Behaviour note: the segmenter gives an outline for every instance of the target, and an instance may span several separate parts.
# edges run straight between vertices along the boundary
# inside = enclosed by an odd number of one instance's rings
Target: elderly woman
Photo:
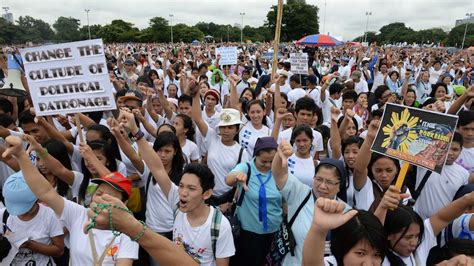
[[[301,265],[304,240],[311,226],[316,198],[336,199],[342,202],[345,197],[346,181],[346,172],[341,161],[330,159],[323,159],[316,168],[314,177],[312,187],[305,185],[292,174],[288,172],[288,158],[293,154],[293,148],[288,142],[283,141],[278,148],[278,151],[273,159],[272,168],[273,175],[277,186],[288,205],[288,220],[294,220],[291,229],[293,233],[296,244],[293,257],[289,252],[285,257],[283,261],[283,265]],[[345,202],[345,210],[350,208]],[[340,195],[343,199],[337,197]]]

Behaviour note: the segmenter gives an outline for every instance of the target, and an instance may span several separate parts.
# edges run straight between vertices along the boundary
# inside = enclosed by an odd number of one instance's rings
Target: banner
[[[392,104],[387,104],[385,108],[380,127],[375,140],[372,146],[373,151],[423,167],[440,174],[445,163],[452,139],[457,123],[457,116],[438,113],[415,108]]]
[[[264,59],[269,60],[273,60],[273,57],[274,53],[272,52],[266,52],[268,53],[263,53],[261,57]],[[278,59],[283,59],[284,57],[284,55],[283,54],[279,52],[277,55]]]
[[[221,55],[221,58],[219,62],[220,65],[233,65],[237,64],[237,59],[238,55],[237,51],[237,47],[218,47],[220,48],[216,48],[216,55]]]
[[[103,43],[101,39],[83,41],[21,49],[21,54],[25,69],[25,73],[28,83],[36,114],[40,116],[108,110],[116,109],[113,86],[110,82],[104,54]]]
[[[298,74],[307,75],[308,73],[308,54],[306,53],[291,53],[290,56],[290,61],[291,67],[290,71],[294,74]]]

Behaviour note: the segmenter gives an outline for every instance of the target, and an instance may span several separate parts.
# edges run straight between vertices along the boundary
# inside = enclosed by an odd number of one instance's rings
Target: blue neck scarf
[[[272,173],[270,170],[265,180],[263,180],[264,176],[265,175],[259,174],[257,174],[258,179],[260,184],[259,191],[259,221],[263,221],[263,228],[265,232],[268,231],[268,225],[267,206],[267,202],[265,185],[272,177]]]

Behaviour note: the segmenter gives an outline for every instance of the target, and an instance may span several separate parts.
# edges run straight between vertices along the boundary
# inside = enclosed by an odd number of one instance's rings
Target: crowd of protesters
[[[75,114],[37,117],[30,98],[0,96],[0,215],[3,225],[0,241],[0,261],[11,256],[13,265],[210,265],[473,265],[474,245],[474,51],[464,50],[449,54],[445,48],[380,47],[376,45],[320,48],[282,44],[276,52],[270,44],[249,45],[229,44],[107,44],[105,48],[107,67],[118,110],[79,114],[79,123],[73,119]],[[458,124],[441,174],[411,165],[402,190],[394,185],[400,169],[400,160],[370,152],[387,102],[458,116]],[[282,225],[287,227],[293,239],[291,246],[279,261],[274,254]],[[308,53],[308,72],[304,75],[292,73],[290,53]],[[238,57],[236,65],[222,65],[216,47],[237,45]],[[16,49],[4,47],[0,60],[0,84],[8,79],[6,55]],[[272,53],[278,53],[278,63],[273,65]]]

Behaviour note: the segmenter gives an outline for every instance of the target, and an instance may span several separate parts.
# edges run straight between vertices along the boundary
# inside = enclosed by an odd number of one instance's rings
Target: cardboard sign
[[[21,49],[21,54],[30,91],[36,113],[40,116],[108,110],[116,109],[115,99],[113,94],[115,90],[110,82],[104,54],[104,47],[101,39],[83,41]]]
[[[308,54],[306,53],[291,53],[290,56],[290,61],[291,67],[290,71],[294,74],[298,74],[307,75],[308,73]]]
[[[373,151],[423,167],[440,174],[445,163],[457,122],[457,116],[438,113],[415,108],[392,104],[387,104],[385,108],[380,127],[372,147]]]
[[[269,60],[273,60],[274,53],[272,52],[266,52],[268,53],[263,53],[261,57],[264,59]],[[278,60],[279,59],[283,59],[284,57],[284,55],[283,54],[279,52],[277,55]]]
[[[216,48],[216,55],[220,55],[221,57],[220,61],[219,62],[220,65],[233,65],[237,64],[238,55],[237,51],[237,47],[218,47],[220,48]]]

